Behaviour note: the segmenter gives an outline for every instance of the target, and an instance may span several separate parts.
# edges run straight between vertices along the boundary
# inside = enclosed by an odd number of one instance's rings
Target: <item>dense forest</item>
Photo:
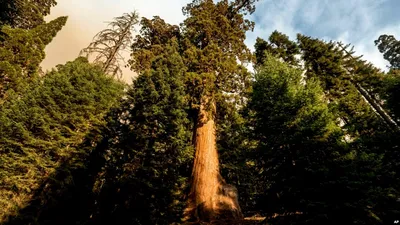
[[[323,40],[301,34],[294,40],[276,30],[268,37],[257,37],[253,53],[245,43],[246,33],[253,30],[255,23],[247,18],[256,10],[257,0],[195,0],[181,9],[186,19],[179,25],[169,24],[156,15],[152,18],[141,18],[139,12],[128,13],[114,19],[105,30],[99,32],[88,46],[72,61],[57,66],[50,71],[43,71],[40,66],[45,57],[44,49],[69,20],[66,16],[47,22],[44,18],[56,4],[56,0],[0,0],[0,224],[9,225],[23,224],[38,225],[163,224],[245,224],[304,225],[391,224],[400,218],[400,41],[388,33],[371,40],[390,64],[389,71],[383,71],[356,54],[350,43]],[[129,85],[120,80],[123,65],[138,74]],[[131,57],[125,62],[121,54],[128,49]]]

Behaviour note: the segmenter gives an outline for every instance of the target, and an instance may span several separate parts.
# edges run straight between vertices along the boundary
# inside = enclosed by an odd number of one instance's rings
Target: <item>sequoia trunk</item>
[[[192,173],[191,188],[188,201],[188,206],[185,212],[185,219],[208,222],[214,220],[226,220],[239,221],[242,217],[241,211],[238,203],[237,192],[236,188],[230,185],[227,185],[220,175],[219,170],[219,166],[218,155],[216,145],[216,128],[213,116],[215,113],[215,102],[208,104],[208,99],[202,102],[199,112],[194,136],[195,154],[194,164]]]

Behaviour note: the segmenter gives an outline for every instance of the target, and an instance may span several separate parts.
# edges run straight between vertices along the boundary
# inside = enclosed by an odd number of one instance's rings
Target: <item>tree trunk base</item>
[[[198,204],[190,201],[184,213],[184,218],[185,224],[228,224],[239,225],[243,219],[243,215],[240,208],[238,200],[238,191],[234,186],[226,184],[221,184],[218,189],[218,193],[214,196],[210,197],[210,202],[206,202]]]

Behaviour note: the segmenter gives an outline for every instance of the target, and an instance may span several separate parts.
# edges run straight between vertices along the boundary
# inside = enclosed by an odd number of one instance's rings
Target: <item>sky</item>
[[[277,30],[287,35],[294,41],[297,33],[328,40],[335,40],[354,45],[357,55],[363,55],[365,59],[382,69],[386,69],[387,63],[374,45],[374,41],[382,34],[391,34],[400,39],[400,0],[260,0],[256,5],[256,12],[248,17],[257,23],[253,32],[248,32],[246,42],[249,48],[253,50],[255,41],[258,36],[267,40],[272,31]],[[45,19],[50,20],[62,16],[69,17],[66,25],[46,48],[46,57],[42,64],[44,70],[49,70],[55,66],[76,59],[81,49],[89,45],[94,35],[107,27],[107,22],[120,15],[136,10],[140,16],[150,18],[157,15],[172,24],[178,24],[184,20],[181,8],[192,0],[58,0],[58,5],[52,9],[51,14]],[[136,74],[128,69],[123,69],[123,79],[129,83]],[[125,57],[128,59],[129,53]]]

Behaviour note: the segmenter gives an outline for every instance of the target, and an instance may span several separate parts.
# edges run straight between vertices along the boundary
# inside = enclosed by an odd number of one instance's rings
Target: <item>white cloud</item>
[[[380,29],[378,29],[372,32],[368,32],[365,36],[358,41],[359,42],[354,43],[355,49],[356,51],[360,53],[360,55],[363,55],[363,58],[370,62],[371,62],[378,67],[382,69],[387,70],[387,66],[390,64],[385,60],[383,59],[383,55],[379,52],[377,48],[374,44],[373,40],[377,39],[381,34],[391,34],[395,36],[396,37],[400,37],[400,24],[396,25],[384,27]]]
[[[260,1],[256,6],[256,13],[253,14],[250,19],[257,22],[253,32],[247,33],[246,43],[252,51],[254,50],[254,46],[256,38],[260,37],[267,40],[269,36],[275,29],[286,34],[291,38],[295,38],[299,31],[293,24],[294,15],[298,7],[300,0],[289,0],[285,1],[271,0],[267,0],[265,1]]]
[[[400,37],[400,22],[392,19],[393,13],[397,14],[397,9],[400,8],[400,2],[397,0],[337,0],[333,1],[325,0],[289,0],[285,1],[271,0],[266,0],[259,2],[256,13],[252,17],[256,22],[255,32],[248,35],[247,44],[253,43],[257,36],[267,39],[273,30],[277,30],[286,34],[292,39],[296,39],[296,32],[326,40],[338,40],[354,45],[358,55],[364,55],[364,58],[382,69],[386,68],[387,63],[374,45],[374,40],[382,34],[388,33]]]

